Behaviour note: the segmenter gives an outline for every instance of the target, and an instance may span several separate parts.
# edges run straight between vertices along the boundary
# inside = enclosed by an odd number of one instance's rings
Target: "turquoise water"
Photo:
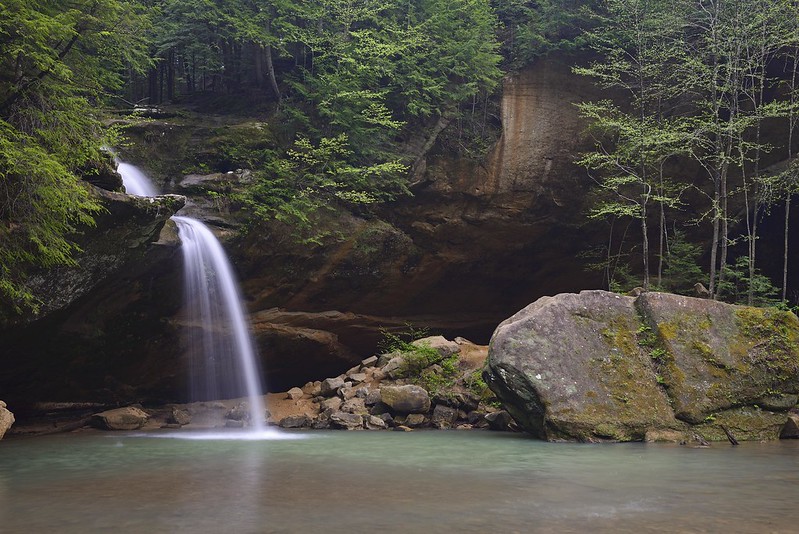
[[[799,477],[799,442],[747,443],[735,448],[719,443],[708,449],[648,444],[589,445],[544,443],[508,433],[454,432],[323,432],[287,434],[294,439],[257,441],[171,439],[167,434],[91,433],[0,440],[0,533],[75,533],[106,532],[140,533],[406,532],[796,532],[794,513]]]

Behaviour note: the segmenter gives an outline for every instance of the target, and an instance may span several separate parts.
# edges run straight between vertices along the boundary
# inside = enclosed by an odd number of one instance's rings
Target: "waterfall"
[[[156,188],[148,177],[139,169],[133,165],[117,160],[117,172],[122,176],[123,184],[127,193],[132,195],[148,197],[158,196],[158,192]]]
[[[263,396],[258,365],[240,295],[233,271],[222,246],[210,230],[200,221],[182,216],[173,216],[181,239],[184,261],[185,297],[188,314],[188,335],[191,364],[190,377],[192,400],[206,400],[238,397],[246,394],[249,406],[250,424],[255,431],[263,431],[265,426]],[[158,191],[146,175],[136,167],[117,159],[118,169],[127,193],[140,196],[156,196]]]
[[[245,390],[249,402],[251,426],[257,430],[264,430],[264,418],[262,393],[255,353],[232,268],[220,243],[209,229],[201,222],[187,217],[173,216],[181,238],[184,261],[185,290],[190,320],[189,348],[192,362],[192,395],[194,399],[211,399],[230,398]]]

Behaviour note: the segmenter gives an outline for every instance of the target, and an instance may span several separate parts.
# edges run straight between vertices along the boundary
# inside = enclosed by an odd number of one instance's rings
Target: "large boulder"
[[[643,440],[647,432],[672,430],[697,432],[711,440],[726,439],[725,427],[739,439],[776,439],[788,416],[783,412],[799,388],[799,321],[792,313],[730,305],[708,300],[657,293],[643,293],[634,299],[602,291],[585,291],[578,294],[564,294],[540,299],[501,324],[492,336],[487,381],[522,428],[545,440]],[[757,404],[768,398],[771,411]]]
[[[0,401],[0,439],[2,439],[7,430],[12,426],[15,421],[13,413],[6,408],[6,402]]]
[[[107,430],[135,430],[144,426],[149,419],[149,415],[139,408],[131,406],[106,411],[93,415],[91,422],[95,427]]]
[[[416,413],[423,414],[429,412],[431,405],[431,401],[428,393],[424,388],[414,385],[403,385],[401,386],[384,386],[380,387],[380,393],[382,402],[390,407],[395,413],[408,414],[412,414]]]
[[[753,404],[799,390],[799,319],[792,313],[778,310],[729,305],[720,302],[662,293],[643,293],[637,300],[637,305],[647,325],[655,335],[660,351],[653,354],[659,372],[666,384],[677,417],[690,423],[700,423],[713,414],[737,406]],[[783,410],[792,408],[789,402]]]
[[[579,294],[565,294],[540,299],[499,325],[492,338],[489,349],[489,384],[506,405],[508,410],[524,429],[543,439],[612,440],[642,440],[648,428],[676,425],[665,391],[659,385],[650,355],[637,342],[636,333],[640,325],[633,299],[602,291],[585,291]]]

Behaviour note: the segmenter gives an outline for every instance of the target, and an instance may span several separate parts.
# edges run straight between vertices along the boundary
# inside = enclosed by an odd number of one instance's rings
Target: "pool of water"
[[[216,439],[175,439],[175,434],[90,433],[0,440],[0,533],[34,532],[83,533],[96,532],[151,533],[392,532],[796,532],[794,513],[799,476],[799,442],[747,443],[735,448],[719,443],[708,449],[646,444],[586,445],[545,443],[517,435],[485,432],[339,432],[285,433],[286,439],[246,440]]]

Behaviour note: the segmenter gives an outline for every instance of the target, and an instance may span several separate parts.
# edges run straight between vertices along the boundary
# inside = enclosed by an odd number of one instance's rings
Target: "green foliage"
[[[701,246],[687,242],[684,232],[676,230],[669,243],[669,248],[665,260],[663,287],[671,292],[688,295],[692,294],[694,285],[706,277],[699,266],[699,261],[701,254]]]
[[[749,262],[746,256],[737,257],[735,264],[724,267],[724,277],[718,286],[718,295],[720,299],[732,303],[748,303],[749,291],[753,292],[753,300],[752,305],[759,306],[775,306],[780,302],[779,296],[779,289],[775,287],[769,278],[755,270],[754,277],[750,276]]]
[[[141,33],[148,25],[137,3],[120,0],[77,0],[67,3],[54,0],[23,1],[6,0],[0,10],[0,172],[0,293],[12,312],[36,308],[36,298],[26,283],[27,272],[38,266],[47,267],[72,263],[72,253],[77,249],[68,236],[80,225],[90,224],[99,207],[79,177],[103,158],[100,148],[104,141],[100,132],[100,121],[92,111],[108,90],[121,86],[121,69],[141,69],[147,62]]]

